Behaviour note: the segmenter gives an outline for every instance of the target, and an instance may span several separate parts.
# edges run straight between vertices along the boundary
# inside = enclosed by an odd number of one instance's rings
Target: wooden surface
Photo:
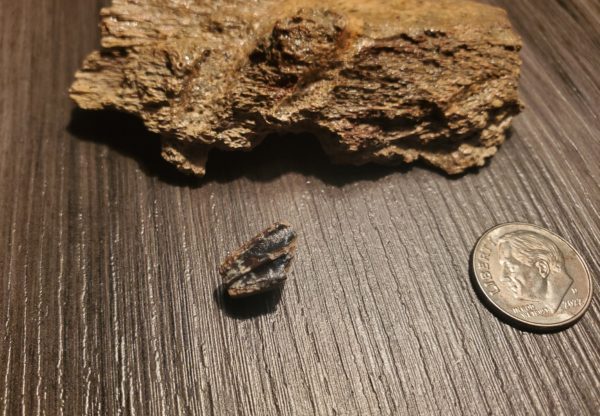
[[[145,132],[139,122],[118,114],[74,112],[66,90],[83,57],[97,46],[99,0],[5,0],[0,15],[0,415],[105,415],[446,414],[597,414],[600,404],[600,306],[597,295],[584,319],[565,332],[543,335],[521,332],[499,321],[479,302],[469,280],[468,261],[471,248],[482,231],[498,223],[517,220],[539,224],[559,233],[577,247],[588,261],[598,290],[600,241],[600,164],[600,3],[595,0],[499,0],[524,39],[522,93],[527,109],[515,122],[512,137],[487,167],[453,180],[423,167],[405,169],[331,167],[313,139],[305,137],[274,138],[251,154],[212,154],[206,180],[199,184],[187,182],[158,159],[156,137]],[[226,253],[274,220],[289,220],[299,230],[299,250],[284,292],[237,305],[226,302],[219,296],[216,266]]]

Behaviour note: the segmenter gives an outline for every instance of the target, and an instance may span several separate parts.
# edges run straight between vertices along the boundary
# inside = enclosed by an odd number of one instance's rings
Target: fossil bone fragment
[[[101,49],[88,55],[70,90],[71,97],[84,109],[114,108],[140,116],[149,130],[162,134],[162,156],[186,173],[203,176],[209,149],[252,150],[270,133],[303,132],[314,134],[334,162],[360,165],[370,162],[385,164],[409,163],[420,160],[454,175],[474,166],[482,166],[504,140],[511,120],[521,109],[518,93],[521,43],[503,10],[476,2],[460,0],[113,0],[112,6],[101,10]]]

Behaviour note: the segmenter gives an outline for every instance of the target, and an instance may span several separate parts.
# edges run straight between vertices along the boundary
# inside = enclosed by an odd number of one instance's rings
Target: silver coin
[[[484,233],[475,246],[472,257],[472,268],[477,288],[491,309],[499,313],[511,323],[535,330],[549,330],[569,326],[578,320],[588,310],[592,297],[592,280],[589,270],[582,257],[569,243],[559,236],[545,229],[534,225],[521,223],[507,223],[492,228]]]

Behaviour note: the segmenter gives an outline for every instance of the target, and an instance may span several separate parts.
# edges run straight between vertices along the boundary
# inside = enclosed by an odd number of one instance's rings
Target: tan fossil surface
[[[410,163],[420,159],[453,175],[475,166],[482,166],[504,140],[511,120],[521,109],[518,93],[521,43],[503,10],[471,1],[453,0],[418,1],[414,0],[114,0],[112,6],[101,10],[101,49],[90,54],[76,74],[69,94],[82,109],[113,108],[140,116],[149,130],[162,134],[162,156],[186,173],[203,176],[209,149],[251,150],[272,132],[308,132],[315,135],[333,162],[361,165],[370,162],[385,164]]]

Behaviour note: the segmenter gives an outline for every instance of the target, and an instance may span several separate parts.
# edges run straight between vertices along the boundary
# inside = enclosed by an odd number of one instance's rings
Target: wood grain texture
[[[469,280],[468,258],[478,235],[497,223],[520,220],[547,227],[568,239],[587,258],[598,292],[600,236],[600,145],[600,3],[594,0],[499,0],[524,40],[522,94],[527,108],[514,124],[513,135],[487,167],[453,180],[422,167],[407,169],[331,167],[315,141],[298,137],[273,137],[251,154],[212,154],[206,180],[190,184],[158,159],[157,140],[135,120],[119,114],[74,112],[66,91],[83,57],[97,46],[99,2],[88,0],[23,0],[1,4],[0,22],[0,415],[91,415],[456,414],[597,414],[600,403],[600,306],[597,295],[584,319],[567,331],[543,335],[522,332],[500,322],[478,300]],[[274,220],[289,220],[299,231],[299,249],[284,292],[234,305],[219,297],[217,265],[224,255]]]

